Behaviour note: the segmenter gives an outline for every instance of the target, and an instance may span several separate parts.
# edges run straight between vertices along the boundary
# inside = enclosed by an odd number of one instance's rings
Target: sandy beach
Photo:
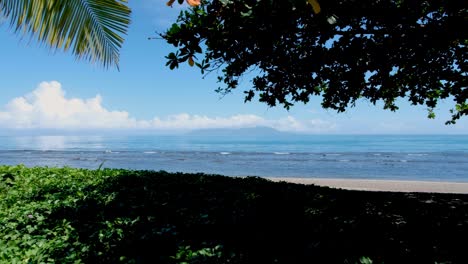
[[[325,186],[342,189],[353,190],[378,191],[405,192],[416,192],[439,193],[453,193],[468,194],[468,183],[448,182],[413,181],[385,180],[374,180],[352,179],[336,179],[314,178],[267,178],[273,181],[282,181],[303,184],[313,184],[321,186]]]

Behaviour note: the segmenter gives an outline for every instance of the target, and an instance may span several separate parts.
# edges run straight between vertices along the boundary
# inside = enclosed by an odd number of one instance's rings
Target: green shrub
[[[464,195],[384,193],[349,191],[285,183],[274,183],[258,177],[235,178],[212,175],[107,169],[91,170],[68,168],[28,168],[24,166],[0,166],[0,263],[384,263],[412,262],[417,263],[468,263],[465,245],[461,243],[468,235],[468,197]]]

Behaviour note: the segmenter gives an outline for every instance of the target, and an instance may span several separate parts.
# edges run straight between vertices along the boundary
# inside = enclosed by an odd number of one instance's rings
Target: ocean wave
[[[323,155],[328,156],[341,156],[344,154],[334,153],[326,153]]]
[[[278,155],[288,155],[291,153],[287,152],[273,152],[273,154]]]
[[[427,156],[430,154],[424,153],[410,153],[406,155],[410,156]]]
[[[89,161],[95,162],[100,161],[105,161],[103,160],[98,160],[97,158],[91,157],[75,157],[71,158],[71,160],[76,161],[80,161],[84,162]]]
[[[152,151],[146,151],[142,153],[146,154],[155,154],[158,152]]]
[[[110,150],[105,150],[105,153],[112,153],[117,154],[121,152],[118,152]]]
[[[218,154],[225,155],[229,155],[232,153],[230,152],[221,152]]]
[[[405,163],[409,161],[407,160],[402,159],[402,160],[399,161]]]
[[[346,159],[341,159],[343,160],[339,160],[339,162],[350,162],[350,160]]]

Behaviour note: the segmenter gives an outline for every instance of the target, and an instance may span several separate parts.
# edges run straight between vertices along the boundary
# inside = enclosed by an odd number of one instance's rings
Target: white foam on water
[[[291,153],[287,152],[273,152],[273,154],[278,155],[288,155]]]
[[[146,154],[155,154],[158,152],[152,151],[146,151],[142,153]]]
[[[400,160],[400,162],[401,162],[405,163],[409,161],[405,160]]]
[[[225,155],[229,155],[232,153],[228,152],[221,152],[218,154]]]

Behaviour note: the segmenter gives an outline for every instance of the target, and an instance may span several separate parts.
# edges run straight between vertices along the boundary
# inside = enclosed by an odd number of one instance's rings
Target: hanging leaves
[[[320,13],[321,9],[320,5],[317,0],[308,0],[308,2],[312,7],[315,14],[316,14]]]
[[[467,34],[464,29],[468,27],[466,0],[445,1],[343,0],[332,0],[317,2],[321,0],[282,0],[260,1],[206,0],[199,7],[190,9],[181,13],[177,22],[162,37],[177,50],[175,57],[168,57],[168,66],[174,68],[181,62],[190,61],[190,57],[197,53],[201,72],[216,72],[220,74],[218,80],[223,85],[216,90],[226,93],[238,87],[240,80],[247,76],[251,77],[251,88],[246,90],[246,100],[252,100],[257,96],[258,100],[270,106],[281,105],[289,109],[295,102],[308,103],[312,97],[321,97],[322,107],[342,112],[364,100],[374,104],[380,103],[384,108],[394,111],[398,109],[397,103],[404,99],[415,105],[423,105],[430,109],[436,109],[438,102],[444,99],[453,101],[452,122],[468,114],[467,102],[468,92],[466,77],[468,56]],[[313,16],[310,9],[307,5],[312,5]]]

